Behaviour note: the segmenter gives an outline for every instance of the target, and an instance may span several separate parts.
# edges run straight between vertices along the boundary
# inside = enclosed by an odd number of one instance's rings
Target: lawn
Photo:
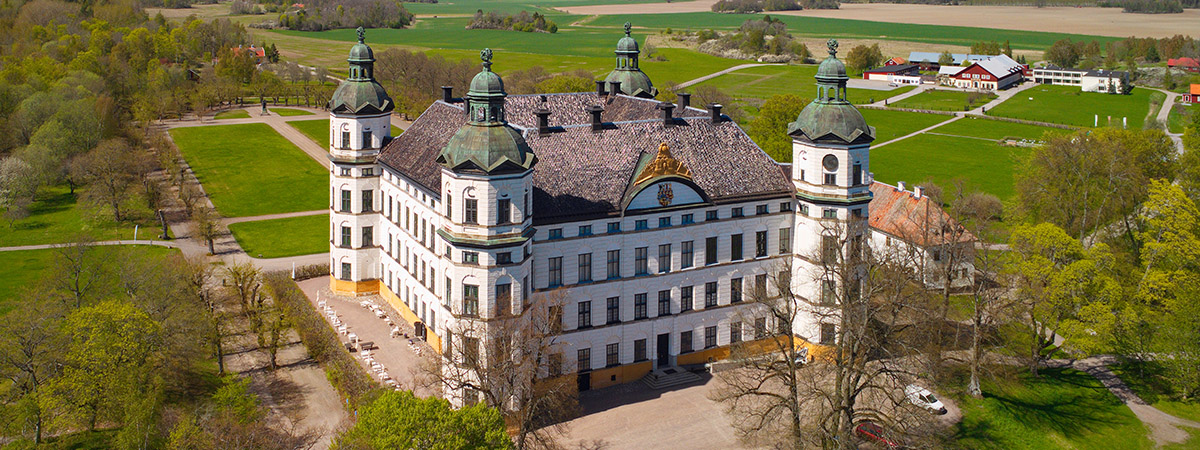
[[[327,170],[264,123],[214,126],[177,128],[170,130],[170,134],[221,214],[227,217],[237,217],[314,210],[327,208],[328,174]]]
[[[875,143],[882,143],[917,131],[947,120],[953,117],[938,114],[918,113],[902,111],[869,109],[865,108],[859,108],[859,112],[863,115],[868,125],[874,126],[876,130],[876,138]]]
[[[0,246],[17,246],[68,242],[78,235],[85,234],[95,240],[132,239],[135,225],[142,225],[142,237],[152,236],[157,222],[140,198],[136,197],[126,202],[124,214],[130,219],[124,222],[114,222],[109,208],[99,208],[79,201],[78,194],[82,191],[77,188],[77,195],[71,195],[67,186],[55,186],[41,189],[36,201],[29,207],[29,217],[14,221],[11,228],[7,220],[0,220]]]
[[[1070,133],[1070,130],[1009,122],[982,118],[965,117],[959,120],[935,129],[932,133],[982,138],[998,140],[1006,138],[1041,140],[1045,133]]]
[[[1128,128],[1141,129],[1148,114],[1152,111],[1151,104],[1155,99],[1160,106],[1165,95],[1159,92],[1146,89],[1134,89],[1130,95],[1118,95],[1090,92],[1083,92],[1076,86],[1064,86],[1040,85],[1026,90],[988,111],[987,114],[1006,117],[1086,127],[1095,126],[1097,114],[1100,126],[1109,125],[1109,116],[1112,126],[1121,126],[1123,117],[1128,118]],[[1157,104],[1153,109],[1154,114],[1158,112]]]
[[[994,94],[969,93],[961,91],[941,90],[934,89],[915,95],[889,105],[894,107],[930,110],[955,111],[964,111],[979,107],[996,98]]]
[[[228,226],[239,244],[248,255],[258,258],[275,258],[329,252],[329,216],[325,214],[318,215],[237,223]]]
[[[717,88],[738,99],[759,99],[764,100],[779,94],[792,94],[807,98],[813,98],[816,93],[816,82],[814,78],[818,65],[771,65],[746,68],[725,74],[698,84]],[[849,88],[847,92],[848,98],[852,103],[870,103],[905,93],[915,88],[915,86],[904,86],[888,91]]]
[[[35,289],[40,281],[52,276],[52,270],[57,259],[57,250],[51,249],[42,249],[38,250],[29,250],[0,252],[0,316],[11,310],[17,294],[24,288]],[[170,248],[154,246],[138,245],[136,246],[119,246],[123,249],[127,249],[149,255],[167,255],[178,251]],[[99,252],[112,252],[119,247],[113,246],[102,246],[95,249]]]
[[[309,111],[305,110],[296,109],[290,108],[269,108],[270,111],[284,117],[293,116],[312,115],[313,113]]]
[[[1184,106],[1176,102],[1168,116],[1168,130],[1173,133],[1183,133],[1186,127],[1191,120],[1191,114],[1195,114],[1200,108],[1193,106]]]
[[[1014,195],[1013,170],[1018,158],[1028,153],[1028,148],[1002,146],[993,142],[972,138],[922,134],[878,148],[871,149],[871,170],[879,181],[894,184],[898,181],[905,181],[911,184],[919,183],[929,179],[944,187],[951,186],[956,179],[964,179],[967,189],[977,189],[997,196],[1003,200]]]
[[[226,119],[234,119],[249,118],[250,116],[248,112],[243,109],[236,109],[217,113],[213,118],[219,120]]]
[[[307,136],[323,148],[328,149],[330,130],[329,119],[319,119],[315,120],[290,121],[286,123]]]
[[[983,383],[984,399],[967,398],[960,400],[964,420],[956,426],[955,440],[961,447],[972,449],[1149,449],[1155,447],[1148,438],[1146,428],[1129,409],[1089,374],[1071,369],[1042,369],[1040,378],[1033,378],[1026,370],[1002,379],[987,380]]]

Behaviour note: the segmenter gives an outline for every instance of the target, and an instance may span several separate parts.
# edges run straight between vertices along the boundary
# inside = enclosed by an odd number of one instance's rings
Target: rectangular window
[[[577,328],[586,328],[591,327],[591,301],[583,301],[578,303],[577,322]]]
[[[712,348],[717,346],[717,326],[709,326],[705,327],[704,334],[704,344],[705,348]]]
[[[361,208],[362,212],[369,212],[373,211],[373,190],[363,190],[361,193]]]
[[[718,282],[707,282],[705,285],[705,308],[711,308],[717,306],[717,294]]]
[[[792,209],[792,203],[790,202],[781,202],[779,205],[781,213],[782,212],[787,211],[791,211]]]
[[[610,222],[608,223],[607,224],[607,233],[617,233],[621,231],[620,224],[620,222]]]
[[[350,213],[352,201],[351,196],[351,191],[344,189],[340,191],[341,193],[340,212]]]
[[[742,340],[741,331],[741,322],[730,322],[730,342],[731,344],[740,342]]]
[[[754,326],[754,333],[755,339],[761,339],[766,337],[767,330],[765,317],[760,317],[755,319]]]
[[[838,218],[836,209],[823,209],[823,212],[822,217],[825,219],[836,219]]]
[[[671,217],[660,217],[658,221],[658,227],[661,228],[669,227],[672,225],[671,222]]]
[[[634,340],[634,361],[636,362],[645,361],[647,358],[647,341],[644,337],[643,339]]]
[[[497,264],[511,264],[513,261],[511,252],[502,252],[496,254],[497,260]]]
[[[620,250],[609,250],[607,253],[607,278],[610,279],[620,278]]]
[[[834,304],[836,297],[836,283],[832,280],[822,280],[821,304],[830,305]]]
[[[657,261],[659,273],[668,273],[671,269],[671,244],[661,244],[658,248],[658,259]]]
[[[470,251],[463,251],[463,264],[479,265],[478,253]]]
[[[344,168],[340,168],[340,175],[343,176],[351,176],[351,170],[350,168],[342,167]]]
[[[619,343],[606,344],[606,366],[611,367],[619,365]]]
[[[809,212],[809,208],[807,204],[800,204],[799,209],[800,213],[805,216],[808,216]]]
[[[553,257],[549,259],[549,287],[556,287],[562,285],[562,257]]]
[[[512,307],[512,301],[511,284],[507,283],[495,285],[496,297],[497,317],[504,317],[510,314]]]
[[[620,313],[619,309],[620,303],[619,297],[611,297],[607,299],[606,318],[606,324],[614,324],[620,322]]]
[[[755,276],[755,289],[754,294],[755,298],[759,300],[767,298],[767,274],[759,274]]]
[[[744,216],[743,209],[742,207],[734,207],[736,208],[732,208],[731,217],[737,218],[738,217],[742,217]]]
[[[446,211],[447,219],[453,221],[452,213],[453,209],[453,204],[452,197],[447,193],[445,207],[446,205]]]
[[[450,278],[446,276],[444,287],[444,298],[443,304],[449,306],[452,299],[452,282]]]
[[[351,239],[352,233],[350,227],[346,226],[341,226],[341,247],[352,247]]]
[[[559,239],[563,238],[563,234],[561,228],[548,229],[548,239]]]
[[[590,348],[585,348],[577,350],[577,369],[579,372],[583,372],[591,370],[591,361]]]
[[[478,296],[479,290],[477,285],[463,284],[463,315],[473,317],[478,316]]]
[[[665,316],[671,314],[670,310],[671,292],[670,290],[660,290],[658,294],[658,316]]]
[[[837,177],[836,173],[824,173],[824,185],[837,185]]]
[[[694,340],[693,335],[693,331],[684,331],[680,333],[680,353],[689,353],[693,351]]]
[[[755,210],[756,215],[761,215],[768,214],[769,210],[768,205],[762,204],[764,205],[756,205],[756,212]]]
[[[584,226],[579,226],[578,231],[578,235],[581,236],[588,236],[592,235],[592,226],[590,225],[582,225]]]
[[[578,255],[578,282],[580,283],[592,281],[592,254],[590,253]]]
[[[832,236],[822,236],[822,250],[821,261],[825,264],[832,264],[837,262],[838,257],[837,253],[838,247],[836,238]]]
[[[743,259],[743,234],[736,234],[731,236],[731,260],[736,261]]]
[[[693,310],[693,286],[681,286],[680,313]]]
[[[497,224],[503,225],[512,223],[511,206],[511,199],[499,199],[497,203]]]
[[[351,267],[352,269],[351,263],[341,263],[341,280],[352,280],[352,272]]]
[[[640,220],[636,220],[635,223],[635,230],[644,230],[648,229],[648,222],[645,218]]]
[[[716,264],[718,260],[717,245],[717,237],[710,237],[706,239],[706,250],[705,248],[706,256],[706,265]]]
[[[791,234],[791,228],[779,228],[779,253],[783,254],[787,254],[791,252],[790,242]]]
[[[825,345],[834,345],[836,342],[836,327],[834,324],[822,323],[820,327],[820,344]]]
[[[852,175],[853,185],[856,186],[861,185],[863,180],[862,173],[862,168],[861,164],[854,164],[852,167]]]
[[[738,278],[732,278],[730,286],[730,302],[733,303],[742,302],[743,282],[743,278]]]
[[[341,149],[349,149],[351,144],[350,143],[350,131],[342,131],[341,134]]]
[[[361,231],[362,235],[361,247],[369,247],[373,246],[373,227],[369,226],[364,226]]]
[[[695,223],[694,222],[694,215],[692,214],[683,214],[681,218],[681,224],[686,225]]]
[[[478,224],[478,203],[476,199],[466,199],[464,203],[464,223],[469,224]]]
[[[681,244],[681,268],[689,268],[693,266],[694,260],[694,241],[686,241]]]
[[[648,316],[647,306],[648,301],[646,293],[635,294],[634,315],[634,320],[646,319]]]
[[[713,221],[718,220],[718,211],[716,210],[709,210],[711,211],[706,211],[706,221]]]
[[[755,257],[766,257],[768,252],[767,249],[768,245],[767,232],[765,231],[757,231],[756,234],[756,242]]]
[[[648,272],[648,247],[639,247],[635,249],[635,276],[640,275],[646,275]]]
[[[370,131],[362,131],[362,148],[365,149],[372,148],[372,135]]]

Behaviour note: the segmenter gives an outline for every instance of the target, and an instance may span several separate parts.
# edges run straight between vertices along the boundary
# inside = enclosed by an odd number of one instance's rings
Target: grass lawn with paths
[[[1122,117],[1128,117],[1128,127],[1132,129],[1141,129],[1151,109],[1151,101],[1156,99],[1159,106],[1166,96],[1160,92],[1135,88],[1130,95],[1119,95],[1091,92],[1083,92],[1076,86],[1041,85],[1027,89],[990,110],[986,114],[1005,117],[1086,127],[1095,126],[1095,115],[1099,115],[1099,126],[1109,125],[1108,118],[1112,118],[1111,126],[1122,126]],[[1155,106],[1152,111],[1157,114],[1159,107]]]
[[[894,185],[898,181],[904,181],[912,185],[923,182],[928,179],[945,188],[951,187],[956,179],[964,179],[968,190],[977,189],[997,196],[1003,200],[1014,195],[1013,171],[1017,160],[1028,152],[1028,148],[1004,146],[978,139],[927,134],[922,134],[871,150],[871,169],[877,180]]]
[[[291,256],[325,253],[329,251],[329,216],[325,214],[318,215],[235,223],[228,226],[238,243],[247,254],[256,258],[277,258]]]
[[[235,119],[250,118],[249,113],[243,109],[236,109],[217,113],[213,118],[219,120],[226,119]]]
[[[269,111],[284,117],[293,116],[313,115],[315,113],[305,110],[289,108],[269,108]]]
[[[947,115],[888,110],[882,110],[863,108],[858,108],[859,112],[863,115],[868,125],[874,126],[876,130],[876,144],[892,140],[953,118]]]
[[[300,120],[287,122],[288,125],[299,131],[311,139],[320,146],[328,151],[330,130],[329,119],[319,119],[315,120]]]
[[[969,92],[932,89],[890,104],[891,107],[947,111],[963,111],[979,107],[996,98],[995,94],[967,93]]]
[[[219,212],[227,218],[314,210],[327,208],[328,173],[321,165],[265,124],[247,124],[178,128],[170,130],[170,134],[199,179]]]
[[[1045,133],[1070,133],[1070,130],[986,119],[982,118],[964,117],[964,118],[930,131],[933,133],[982,138],[997,140],[1007,138],[1042,140]]]
[[[83,189],[77,189],[75,195],[70,194],[68,186],[43,187],[34,203],[30,205],[28,217],[14,221],[11,226],[7,220],[0,220],[0,246],[5,247],[69,242],[82,233],[95,240],[132,239],[135,225],[142,225],[143,237],[153,236],[157,223],[139,196],[125,202],[123,214],[128,220],[121,222],[114,221],[110,209],[105,207],[99,208],[78,199]]]
[[[709,86],[714,87],[738,99],[757,99],[764,100],[778,94],[793,94],[805,98],[812,98],[817,94],[815,76],[818,65],[768,65],[741,69],[705,81],[688,89],[693,91],[696,86]],[[851,88],[847,90],[848,99],[853,103],[870,103],[892,97],[913,90],[917,86],[903,86],[889,91]]]

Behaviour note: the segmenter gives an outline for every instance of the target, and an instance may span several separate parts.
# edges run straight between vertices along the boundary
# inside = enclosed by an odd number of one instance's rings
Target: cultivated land
[[[135,197],[126,202],[123,213],[133,219],[126,222],[115,222],[109,208],[98,208],[79,199],[82,190],[77,189],[75,195],[70,194],[67,185],[42,188],[35,203],[30,205],[28,217],[17,220],[10,225],[6,219],[0,219],[0,247],[58,243],[67,242],[80,235],[86,235],[95,240],[132,239],[135,225],[142,224],[144,237],[154,236],[155,230],[146,226],[157,223],[150,218],[150,212],[145,210],[143,200]]]
[[[328,175],[323,167],[265,124],[241,124],[236,125],[178,128],[170,130],[170,134],[200,181],[219,212],[226,217],[238,217],[314,210],[326,208]]]
[[[312,115],[313,113],[309,111],[305,110],[296,109],[290,108],[269,108],[269,111],[283,117],[293,116]]]
[[[5,314],[13,308],[16,297],[24,288],[35,289],[40,281],[52,275],[55,264],[57,249],[40,249],[38,250],[0,251],[0,315]],[[179,250],[156,246],[137,245],[133,246],[110,247],[104,246],[98,247],[94,250],[104,255],[104,252],[127,251],[150,255],[165,255],[170,254]]]
[[[1094,123],[1094,115],[1099,114],[1099,126],[1108,126],[1108,116],[1112,118],[1111,126],[1122,126],[1122,117],[1128,117],[1128,128],[1141,129],[1148,115],[1157,113],[1165,94],[1156,91],[1135,88],[1130,95],[1117,95],[1080,91],[1079,86],[1058,86],[1042,85],[1028,89],[987,112],[990,115],[1086,127],[1092,127]]]
[[[1028,152],[1029,148],[1003,146],[985,139],[922,134],[871,150],[871,170],[879,181],[894,185],[898,181],[904,181],[912,185],[929,179],[941,186],[952,186],[956,179],[963,179],[969,191],[973,188],[996,195],[1003,200],[1012,196],[1014,192],[1012,174],[1017,160]]]
[[[993,94],[982,94],[951,90],[932,89],[889,105],[900,108],[952,111],[964,111],[978,107],[997,97]],[[974,103],[968,103],[968,99],[974,99]]]
[[[928,127],[952,119],[946,115],[909,112],[903,111],[860,108],[859,112],[863,115],[868,125],[876,127],[876,138],[875,143],[880,143],[892,140]]]
[[[236,223],[228,226],[237,242],[248,255],[257,258],[276,258],[301,255],[324,253],[329,252],[329,214],[319,215]]]
[[[287,125],[291,126],[304,134],[322,147],[328,149],[330,128],[329,119],[325,119],[294,121],[289,121]]]
[[[974,137],[997,140],[1007,138],[1042,140],[1045,133],[1069,133],[1070,130],[979,118],[965,117],[964,118],[933,130],[929,133],[935,133],[959,136]]]

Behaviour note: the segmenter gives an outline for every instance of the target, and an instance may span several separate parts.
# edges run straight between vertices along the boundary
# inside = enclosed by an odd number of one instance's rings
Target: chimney
[[[586,108],[586,111],[590,113],[592,117],[592,132],[600,132],[603,128],[603,123],[601,119],[601,114],[604,110],[603,106],[597,105],[593,105]]]
[[[442,92],[442,98],[444,102],[449,103],[453,103],[453,93],[452,95],[453,87],[451,86],[441,86]]]
[[[663,111],[663,123],[664,127],[670,127],[675,125],[674,121],[673,112],[675,108],[675,104],[668,102],[660,102],[657,106],[657,108]]]
[[[546,134],[549,132],[549,117],[552,112],[543,106],[535,110],[534,113],[537,118],[537,123],[539,135]]]
[[[919,199],[923,196],[923,187],[919,186],[915,186],[917,187],[914,187],[914,193],[916,198]]]
[[[902,192],[905,191],[906,186],[904,181],[898,181],[897,184],[897,189]]]
[[[708,105],[708,107],[711,113],[711,119],[712,123],[719,123],[723,121],[723,118],[721,113],[722,105],[718,103],[712,103]]]
[[[688,108],[690,105],[690,99],[691,93],[678,93],[677,96],[679,100],[679,108],[682,110]]]
[[[602,80],[595,80],[596,88],[596,92],[597,96],[606,96],[605,86],[606,82]]]
[[[609,83],[610,87],[609,92],[614,96],[622,92],[620,88],[621,82],[619,81],[611,81]]]

